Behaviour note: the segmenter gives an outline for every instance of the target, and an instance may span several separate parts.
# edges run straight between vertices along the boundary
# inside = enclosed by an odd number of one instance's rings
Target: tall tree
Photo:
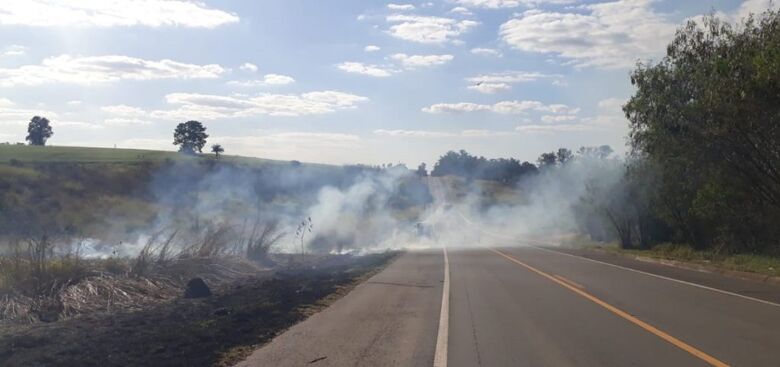
[[[555,152],[551,152],[547,153],[542,153],[538,159],[537,158],[537,162],[539,166],[539,168],[545,168],[555,166],[557,161],[557,156]]]
[[[759,251],[776,242],[780,235],[780,155],[780,69],[780,12],[769,11],[761,15],[750,17],[736,27],[714,16],[706,17],[701,23],[691,22],[679,30],[667,50],[667,55],[659,63],[652,65],[640,64],[631,75],[631,81],[637,90],[624,108],[631,125],[630,140],[635,155],[645,157],[660,171],[659,200],[665,221],[671,224],[682,239],[700,247],[716,246],[738,250]]]
[[[559,148],[557,152],[556,153],[556,159],[559,164],[563,165],[569,162],[573,157],[574,156],[571,150],[564,148]]]
[[[427,177],[428,175],[428,174],[425,163],[421,163],[418,167],[416,171],[416,174],[420,177]]]
[[[215,155],[216,159],[219,159],[221,154],[225,151],[223,147],[219,144],[213,144],[212,147],[211,151],[216,154]]]
[[[174,145],[179,145],[179,151],[183,153],[193,154],[196,152],[201,153],[203,148],[206,144],[206,140],[209,135],[205,133],[206,129],[199,121],[186,121],[188,122],[178,124],[174,132]]]
[[[28,134],[26,138],[30,145],[44,146],[48,138],[50,138],[53,134],[50,122],[47,118],[38,116],[34,116],[30,121],[28,125]]]

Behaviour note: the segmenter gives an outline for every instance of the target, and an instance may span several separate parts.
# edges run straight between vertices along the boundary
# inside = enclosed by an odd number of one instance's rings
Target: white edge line
[[[530,246],[532,247],[541,250],[585,260],[596,263],[609,266],[616,268],[641,274],[674,282],[707,290],[744,299],[761,303],[777,307],[780,307],[780,304],[732,292],[699,284],[678,279],[668,277],[635,269],[630,268],[597,260],[581,256],[571,254],[547,248],[536,246]]]
[[[433,365],[435,367],[447,367],[447,361],[449,313],[450,283],[448,254],[446,246],[443,247],[444,261],[444,280],[443,284],[441,308],[438,329],[436,347]]]

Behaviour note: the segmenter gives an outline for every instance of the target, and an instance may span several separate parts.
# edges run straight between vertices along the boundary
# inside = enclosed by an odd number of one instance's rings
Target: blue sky
[[[229,154],[329,163],[431,163],[447,150],[462,149],[490,157],[512,157],[533,161],[541,152],[566,147],[608,144],[624,153],[627,124],[619,108],[632,92],[628,75],[636,60],[658,60],[676,28],[686,20],[714,11],[733,20],[768,7],[769,0],[699,0],[695,1],[639,0],[589,1],[565,0],[454,0],[409,2],[285,0],[274,1],[96,0],[4,0],[0,5],[0,141],[23,141],[30,116],[43,114],[52,120],[55,133],[50,144],[147,148],[173,150],[172,131],[177,123],[193,119],[201,121],[208,127],[209,143],[221,143]]]

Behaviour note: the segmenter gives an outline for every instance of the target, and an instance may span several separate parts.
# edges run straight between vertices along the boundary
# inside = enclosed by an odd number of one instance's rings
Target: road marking
[[[629,321],[662,339],[713,366],[722,367],[728,367],[727,364],[672,336],[604,301],[586,292],[555,277],[500,251],[491,248],[490,250],[507,259],[537,274],[549,279],[562,286],[593,302],[615,314]]]
[[[569,284],[581,289],[585,289],[585,287],[584,286],[573,281],[568,279],[561,275],[555,274],[554,276],[563,281]]]
[[[567,253],[537,246],[531,246],[534,248],[541,250],[585,260],[596,263],[609,266],[616,268],[641,274],[678,283],[703,289],[752,301],[777,307],[780,307],[780,304],[769,301],[748,296],[720,289],[682,280],[664,276],[639,270],[614,264]],[[541,241],[533,241],[537,243]]]
[[[448,347],[448,336],[449,314],[450,284],[449,260],[446,245],[443,250],[445,266],[444,267],[444,279],[443,286],[441,307],[437,338],[433,367],[447,367]]]

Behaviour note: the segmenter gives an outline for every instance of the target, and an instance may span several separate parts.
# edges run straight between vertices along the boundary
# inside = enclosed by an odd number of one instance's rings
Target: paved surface
[[[591,261],[578,257],[532,247],[495,249],[449,250],[450,297],[447,352],[448,366],[780,366],[780,306],[770,303],[776,300],[780,289],[769,285],[712,274],[687,271],[656,264],[600,258],[627,267],[714,287],[768,301],[764,303]],[[443,252],[411,252],[329,308],[293,328],[253,354],[244,366],[432,366],[440,314],[444,260]]]
[[[383,271],[357,287],[345,297],[337,301],[328,308],[294,327],[251,355],[241,366],[359,366],[431,366],[433,362],[442,293],[442,283],[444,276],[444,261],[441,250],[429,252],[406,253]]]

